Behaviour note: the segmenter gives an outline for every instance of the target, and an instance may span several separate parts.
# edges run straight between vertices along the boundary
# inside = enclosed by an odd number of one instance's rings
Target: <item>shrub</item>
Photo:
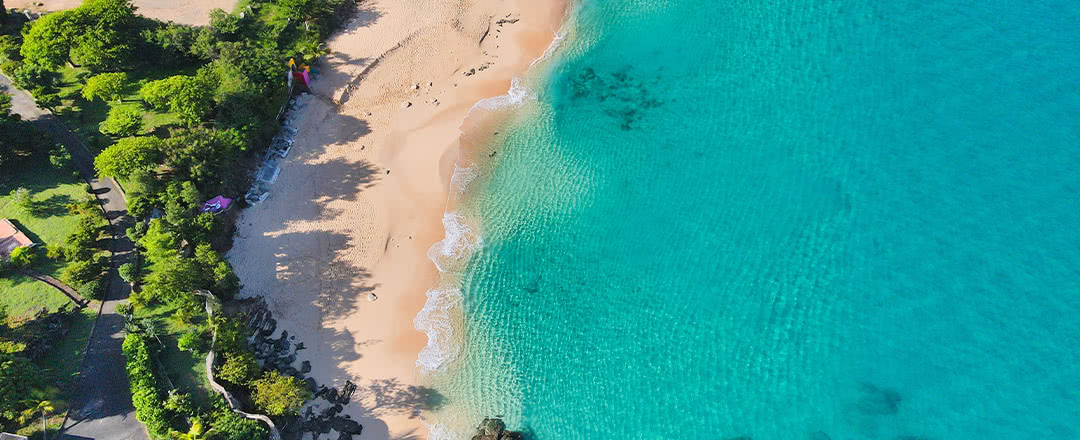
[[[76,229],[66,240],[66,243],[74,254],[69,254],[67,258],[87,259],[92,252],[96,244],[99,234],[99,227],[95,218],[89,215],[82,215],[79,219]]]
[[[85,260],[78,260],[71,263],[61,272],[60,279],[68,285],[77,286],[81,286],[100,277],[103,268],[93,261]]]
[[[250,352],[246,350],[239,351],[230,351],[224,353],[225,362],[219,367],[215,377],[240,386],[245,386],[251,382],[258,374],[260,370],[256,362],[255,356]]]
[[[258,421],[247,419],[231,410],[221,396],[215,394],[214,401],[214,410],[212,414],[212,425],[216,433],[216,438],[220,440],[260,440],[268,438],[269,433],[265,427]]]
[[[128,81],[128,74],[121,72],[119,73],[102,73],[89,78],[83,87],[81,93],[84,99],[88,101],[93,101],[94,99],[111,100],[119,98]]]
[[[276,370],[270,370],[264,374],[262,378],[252,382],[252,396],[256,406],[272,416],[295,415],[306,400],[310,397],[310,393],[299,380],[292,376],[283,375]]]
[[[81,285],[77,290],[82,297],[91,300],[102,300],[105,296],[105,290],[104,283],[100,280],[91,280]]]
[[[141,194],[136,194],[129,199],[128,206],[128,213],[137,218],[144,218],[151,214],[152,206],[152,200]],[[140,237],[145,233],[145,226],[142,233],[138,233],[138,229],[135,230]],[[145,223],[136,223],[136,228]]]
[[[120,265],[118,269],[118,273],[122,279],[130,284],[134,284],[138,281],[139,269],[135,264],[131,263],[125,263]]]
[[[63,146],[58,146],[49,153],[49,158],[50,164],[57,169],[60,170],[68,168],[72,160],[69,152]]]
[[[58,94],[52,93],[46,93],[36,94],[35,92],[35,99],[36,103],[40,106],[48,109],[53,110],[61,104],[61,100]]]
[[[203,341],[199,332],[193,331],[182,334],[177,341],[177,347],[183,351],[195,353],[201,350]]]
[[[24,187],[20,187],[11,191],[10,195],[12,203],[21,210],[26,213],[29,213],[33,211],[34,205],[33,198],[30,190]]]
[[[66,259],[66,250],[64,246],[55,244],[51,244],[46,246],[46,257],[52,260],[57,261],[61,261]]]
[[[11,251],[10,258],[11,263],[20,268],[28,268],[33,266],[37,262],[38,256],[36,249],[29,247],[18,247]]]
[[[136,134],[142,129],[143,121],[143,113],[140,108],[129,106],[119,106],[111,108],[106,119],[102,123],[99,130],[103,133],[116,136],[131,136]]]
[[[119,303],[116,308],[116,312],[124,316],[131,316],[133,313],[133,308],[132,304],[128,303]]]
[[[140,236],[138,234],[136,228],[133,226],[125,229],[125,235],[129,240],[133,242],[133,243],[137,241]]]
[[[190,416],[196,415],[197,411],[190,397],[190,394],[177,392],[174,390],[170,392],[168,397],[164,404],[165,408],[175,413]]]

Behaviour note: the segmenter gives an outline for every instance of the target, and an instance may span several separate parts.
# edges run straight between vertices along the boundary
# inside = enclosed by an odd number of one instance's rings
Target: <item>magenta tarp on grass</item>
[[[209,200],[202,205],[202,212],[219,213],[227,210],[231,203],[233,199],[226,198],[221,195]]]

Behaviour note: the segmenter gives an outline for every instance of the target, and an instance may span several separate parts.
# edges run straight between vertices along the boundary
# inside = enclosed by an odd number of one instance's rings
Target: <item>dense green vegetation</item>
[[[240,282],[219,252],[227,245],[232,226],[220,217],[198,212],[201,202],[219,194],[238,199],[251,183],[237,165],[254,164],[278,126],[277,111],[289,97],[284,78],[288,58],[310,59],[323,53],[322,41],[346,16],[353,2],[346,0],[286,0],[241,2],[240,13],[213,10],[208,27],[194,27],[156,21],[137,15],[130,0],[86,0],[79,8],[46,15],[0,41],[0,69],[20,87],[32,92],[40,104],[53,109],[97,154],[94,165],[99,175],[119,178],[127,190],[129,212],[138,222],[125,233],[137,244],[133,263],[121,269],[122,278],[135,286],[130,298],[128,334],[123,347],[138,416],[156,439],[201,432],[219,439],[248,439],[266,437],[266,429],[229,411],[208,389],[200,361],[210,347],[209,334],[217,330],[219,358],[217,373],[250,409],[260,409],[277,416],[294,414],[311,393],[300,380],[260,368],[246,341],[247,330],[242,323],[225,318],[207,319],[197,289],[204,289],[227,301],[240,289]],[[92,293],[97,287],[105,260],[92,248],[99,238],[87,206],[76,203],[64,209],[75,219],[69,235],[49,246],[43,260],[59,262],[58,277]],[[3,146],[0,167],[35,157],[35,144],[13,140]],[[11,371],[22,371],[13,363]]]

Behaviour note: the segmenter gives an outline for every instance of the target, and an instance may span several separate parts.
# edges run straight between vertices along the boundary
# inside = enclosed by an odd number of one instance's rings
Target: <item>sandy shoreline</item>
[[[311,361],[311,376],[321,384],[339,386],[349,379],[359,387],[344,411],[364,425],[362,439],[427,438],[425,411],[440,396],[427,387],[415,364],[428,339],[412,325],[439,273],[425,253],[445,235],[441,221],[450,190],[450,180],[457,157],[463,121],[476,101],[506,93],[512,78],[545,52],[565,15],[563,0],[465,0],[442,2],[372,0],[361,3],[359,16],[328,43],[333,52],[320,66],[321,76],[311,85],[316,98],[305,108],[294,147],[266,201],[245,211],[238,223],[238,236],[229,256],[245,286],[241,296],[265,298],[280,328],[288,331],[307,347],[298,353],[297,363]],[[368,302],[369,293],[377,294],[377,302]]]

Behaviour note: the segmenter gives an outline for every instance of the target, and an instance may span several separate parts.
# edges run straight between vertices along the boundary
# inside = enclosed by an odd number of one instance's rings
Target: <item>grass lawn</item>
[[[58,170],[50,165],[42,164],[24,170],[0,182],[0,218],[8,218],[33,241],[40,244],[61,244],[75,230],[79,217],[69,215],[65,205],[87,199],[84,181],[74,178],[71,172]],[[44,283],[17,275],[0,278],[0,305],[5,306],[10,317],[14,318],[43,306],[53,311],[69,301],[66,296]],[[30,190],[34,200],[42,206],[37,214],[28,213],[11,203],[11,191],[19,187],[24,187]],[[46,260],[42,254],[41,259],[35,270],[57,277],[66,264]]]
[[[166,78],[173,75],[193,74],[196,69],[178,70],[170,69],[166,70],[160,69],[145,71],[128,72],[129,84],[120,100],[107,102],[99,100],[87,101],[81,96],[81,91],[86,79],[92,75],[85,69],[66,66],[60,70],[59,93],[61,103],[56,112],[73,131],[82,138],[91,149],[96,153],[112,144],[115,139],[100,132],[99,126],[106,118],[111,108],[118,107],[142,108],[144,117],[143,127],[139,135],[155,134],[164,137],[168,128],[180,126],[179,118],[175,113],[155,111],[146,107],[138,97],[138,90],[147,82]]]
[[[73,390],[77,378],[85,347],[98,312],[97,302],[81,309],[65,338],[56,346],[45,357],[38,361],[41,371],[48,375],[52,384],[48,389],[53,392],[55,399],[65,396],[68,391]]]
[[[41,381],[49,385],[33,390],[33,395],[26,397],[38,400],[49,400],[56,410],[46,419],[50,432],[56,432],[63,420],[64,412],[67,408],[69,395],[74,391],[85,347],[97,315],[98,308],[95,303],[79,311],[64,338],[44,357],[35,363],[46,380]],[[32,437],[35,433],[40,436],[40,417],[25,427],[18,430],[19,434]]]
[[[143,307],[136,312],[136,318],[147,318],[152,322],[163,345],[159,358],[162,370],[159,372],[166,375],[171,382],[180,392],[190,394],[193,403],[199,407],[206,409],[210,404],[210,398],[214,393],[207,379],[205,372],[205,362],[206,350],[209,346],[209,340],[207,340],[202,352],[192,353],[182,351],[177,348],[177,340],[179,336],[187,332],[205,328],[205,317],[199,323],[192,325],[182,324],[173,318],[176,307],[161,304]]]
[[[52,313],[70,302],[67,296],[43,282],[20,275],[11,275],[0,279],[0,292],[4,292],[0,297],[0,308],[4,308],[11,319],[18,319],[31,316],[37,310],[43,306]]]

